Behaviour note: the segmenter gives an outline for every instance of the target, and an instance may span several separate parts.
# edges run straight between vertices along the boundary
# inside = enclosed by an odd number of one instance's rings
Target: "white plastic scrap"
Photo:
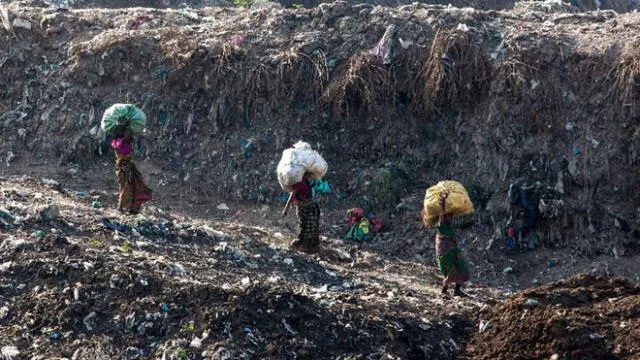
[[[8,150],[5,161],[6,162],[6,166],[8,167],[10,166],[10,162],[15,158],[15,154],[13,152],[9,151]]]
[[[229,206],[227,204],[223,203],[222,203],[218,205],[217,208],[219,210],[227,211],[230,210]]]
[[[17,18],[15,18],[13,22],[13,26],[16,28],[22,28],[27,30],[31,30],[32,27],[31,22],[28,21],[23,19]]]
[[[490,321],[481,321],[479,325],[479,333],[483,333],[489,327],[490,323]]]
[[[15,357],[19,355],[20,355],[20,351],[18,350],[16,346],[4,346],[0,351],[4,359],[11,360]]]
[[[398,38],[398,39],[400,43],[402,48],[406,50],[407,49],[413,45],[415,43],[411,40],[405,40],[401,38]]]
[[[8,10],[5,8],[0,6],[0,24],[1,22],[6,31],[11,32],[12,30],[12,26],[10,21],[9,18]]]
[[[13,266],[13,262],[11,261],[7,261],[9,262],[5,262],[1,264],[0,265],[0,272],[5,272],[9,270]]]
[[[205,225],[200,228],[207,234],[207,236],[214,238],[218,237],[219,238],[226,238],[227,236],[225,233],[214,229],[210,227]]]
[[[41,181],[43,183],[46,185],[55,186],[59,186],[60,184],[60,183],[52,179],[44,178],[42,178]]]
[[[83,320],[83,323],[88,331],[93,331],[93,328],[90,321],[97,316],[96,312],[92,312],[86,316]]]
[[[320,293],[324,293],[328,292],[328,284],[326,284],[321,287],[317,288],[312,288],[310,289],[314,292]]]
[[[530,82],[531,86],[531,90],[535,90],[540,84],[540,81],[539,80],[531,79]]]
[[[190,347],[198,349],[202,347],[202,340],[196,336],[190,343],[189,345]]]
[[[134,312],[130,314],[125,318],[125,324],[128,328],[132,328],[135,324],[135,312]]]
[[[457,31],[463,32],[465,33],[469,31],[469,27],[465,24],[461,23],[457,25]]]

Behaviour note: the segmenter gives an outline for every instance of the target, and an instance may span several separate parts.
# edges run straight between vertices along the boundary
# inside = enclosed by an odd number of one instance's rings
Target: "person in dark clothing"
[[[293,190],[290,194],[290,199],[283,213],[285,216],[291,202],[296,206],[296,212],[299,224],[299,233],[296,239],[291,242],[290,246],[295,249],[310,252],[314,252],[318,250],[320,246],[319,229],[319,223],[321,214],[319,205],[313,197],[313,192],[310,182],[311,176],[308,172],[300,182],[293,186]]]
[[[528,187],[521,184],[519,180],[510,185],[508,197],[510,217],[507,223],[507,237],[516,240],[515,238],[520,239],[524,239],[535,229],[542,218],[538,205],[538,199],[532,196],[535,191],[540,185],[536,184]],[[520,224],[516,226],[516,218],[520,218]]]

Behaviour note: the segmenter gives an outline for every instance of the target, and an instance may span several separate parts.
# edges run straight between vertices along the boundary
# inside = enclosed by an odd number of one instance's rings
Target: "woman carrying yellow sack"
[[[473,204],[463,186],[458,181],[446,180],[439,183],[427,189],[424,201],[423,218],[424,224],[428,227],[436,227],[437,231],[436,240],[436,257],[438,268],[445,278],[443,282],[442,295],[447,294],[448,286],[455,283],[454,296],[466,296],[461,289],[461,285],[470,279],[469,267],[463,257],[457,243],[457,236],[452,226],[453,216],[466,216],[475,213]]]
[[[440,200],[440,209],[439,222],[437,223],[436,248],[437,263],[440,271],[445,277],[441,293],[446,296],[449,284],[455,284],[454,292],[454,296],[463,297],[467,295],[461,290],[461,285],[470,279],[470,272],[467,263],[463,258],[460,250],[457,245],[457,236],[452,226],[453,214],[446,212],[446,205],[447,193],[442,193]]]

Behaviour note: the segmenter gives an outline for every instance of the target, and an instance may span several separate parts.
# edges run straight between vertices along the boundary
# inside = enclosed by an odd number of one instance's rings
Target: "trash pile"
[[[12,3],[30,7],[49,7],[66,10],[71,9],[111,8],[112,9],[141,7],[142,8],[158,8],[162,9],[171,8],[200,8],[216,6],[225,7],[233,7],[234,3],[223,0],[0,0],[0,4],[5,3]]]
[[[257,4],[252,8],[180,8],[81,9],[83,0],[0,2],[0,175],[45,172],[44,179],[0,179],[0,352],[12,358],[47,356],[74,358],[151,357],[180,358],[304,358],[322,352],[331,358],[450,359],[460,356],[476,327],[496,338],[518,335],[512,330],[533,314],[540,329],[560,311],[540,294],[508,303],[504,323],[492,307],[510,290],[587,270],[637,276],[636,265],[624,256],[637,252],[640,235],[635,188],[640,175],[626,170],[640,163],[635,116],[640,110],[636,89],[640,15],[606,11],[578,12],[576,8],[603,9],[619,1],[585,3],[531,2],[500,12],[418,3],[395,7],[337,2],[284,10],[274,2]],[[287,220],[273,220],[273,206],[283,199],[277,171],[279,153],[302,136],[331,161],[330,181],[313,181],[313,192],[327,194],[320,234],[345,237],[345,211],[355,205],[375,210],[385,222],[373,241],[345,241],[328,235],[318,256],[299,254],[285,248],[293,227]],[[469,301],[445,302],[436,295],[441,279],[435,275],[432,233],[422,227],[420,213],[424,188],[445,177],[461,179],[476,210],[473,223],[460,223],[459,242],[473,267]],[[112,158],[99,116],[113,103],[135,103],[146,115],[146,132],[135,143],[135,152],[159,197],[140,216],[126,217],[114,211]],[[593,355],[635,354],[630,341],[610,349],[608,339],[622,333],[637,341],[633,316],[602,311],[612,318],[626,316],[615,328],[569,323],[594,343]],[[560,340],[531,357],[582,355],[560,338],[563,321],[549,331]],[[352,236],[366,238],[381,224],[363,211],[353,211]],[[514,354],[516,346],[498,354],[496,344],[471,337],[470,352],[482,359]],[[579,281],[578,287],[560,291],[557,298],[601,292]],[[511,194],[508,188],[517,178],[526,179]],[[605,285],[632,294],[629,286]],[[170,6],[174,1],[139,4]],[[575,254],[599,255],[593,261]],[[502,338],[508,345],[523,339]]]
[[[625,195],[630,179],[620,176],[623,162],[609,160],[621,154],[635,154],[631,114],[634,102],[626,85],[633,76],[634,42],[638,34],[629,30],[640,20],[635,14],[575,13],[563,8],[496,12],[415,3],[394,8],[338,2],[307,9],[229,9],[225,8],[90,10],[57,11],[53,8],[30,8],[14,4],[4,5],[0,36],[7,45],[0,53],[0,130],[4,135],[0,140],[2,170],[17,173],[32,161],[85,171],[101,168],[110,151],[100,128],[100,115],[113,103],[131,102],[145,111],[148,131],[136,141],[136,156],[158,170],[148,185],[154,189],[180,185],[202,199],[224,193],[225,201],[276,204],[282,195],[276,173],[277,155],[300,136],[310,139],[332,163],[331,182],[338,217],[354,203],[373,208],[391,225],[401,199],[438,180],[435,173],[461,179],[474,179],[489,197],[477,210],[478,227],[499,228],[500,238],[505,238],[506,191],[514,178],[525,177],[529,183],[560,184],[563,202],[542,203],[550,217],[542,217],[538,240],[521,246],[554,245],[579,247],[582,253],[610,252],[605,233],[616,227],[617,248],[628,248],[639,240],[635,206]],[[370,188],[355,179],[366,169],[376,169],[385,164],[403,165],[376,172]],[[618,124],[591,130],[581,116]],[[597,87],[584,86],[585,74],[602,79]],[[629,150],[610,148],[608,144],[626,144]],[[620,52],[599,51],[620,47]],[[613,100],[603,103],[604,93]],[[524,119],[516,124],[510,118]]]
[[[505,233],[508,246],[513,249],[517,248],[534,249],[541,245],[539,234],[541,231],[543,221],[549,228],[558,228],[559,224],[556,220],[564,213],[564,201],[562,200],[563,190],[561,189],[545,186],[538,182],[529,186],[522,184],[520,180],[510,184],[508,196],[509,212],[509,218],[506,224],[506,229]],[[547,238],[546,246],[565,245],[557,242],[563,239],[554,235]]]
[[[142,108],[147,117],[147,132],[136,141],[136,156],[158,170],[149,181],[153,189],[180,185],[202,199],[223,193],[226,201],[277,204],[282,194],[275,171],[278,154],[299,137],[310,139],[331,162],[332,201],[341,205],[335,212],[341,217],[352,204],[373,208],[391,225],[394,216],[402,217],[399,201],[438,179],[434,174],[447,174],[453,178],[474,180],[488,197],[477,206],[477,226],[495,229],[505,244],[508,205],[504,201],[510,182],[522,176],[530,183],[559,184],[563,191],[561,202],[545,203],[537,241],[523,241],[521,247],[554,244],[579,247],[584,254],[609,250],[605,233],[615,226],[620,249],[638,241],[634,203],[621,195],[628,188],[629,178],[619,176],[622,162],[610,161],[619,151],[605,144],[624,143],[634,152],[633,130],[621,104],[634,104],[623,84],[632,78],[634,47],[624,47],[638,36],[629,30],[639,21],[635,14],[575,13],[565,9],[535,10],[499,13],[422,4],[388,8],[338,2],[311,9],[230,9],[212,8],[150,11],[146,9],[56,11],[50,8],[28,8],[11,4],[3,7],[6,17],[0,36],[9,46],[0,52],[0,131],[8,135],[0,138],[2,170],[16,173],[31,161],[90,171],[101,167],[111,150],[100,128],[100,115],[113,103],[129,102]],[[590,131],[581,118],[584,114],[620,125]],[[584,74],[619,80],[594,87],[583,86]],[[385,164],[399,165],[375,172],[373,180],[355,181],[365,169],[378,169]],[[612,185],[605,192],[592,190],[605,181]],[[444,116],[452,105],[460,112],[455,117]],[[614,100],[602,104],[603,94],[614,94]],[[598,51],[620,46],[621,52]],[[434,111],[422,112],[425,102]],[[609,69],[607,64],[627,64]],[[524,119],[516,124],[506,118]]]
[[[29,358],[47,355],[72,359],[125,357],[132,358],[261,358],[314,357],[319,351],[333,358],[371,357],[393,359],[454,359],[462,350],[463,335],[475,327],[467,314],[480,310],[476,301],[445,303],[433,294],[430,284],[413,280],[400,284],[387,278],[386,270],[371,268],[368,275],[360,273],[352,264],[367,264],[371,254],[353,254],[338,240],[327,239],[327,246],[317,258],[289,250],[280,229],[252,227],[233,222],[220,222],[174,215],[159,206],[149,206],[138,216],[125,216],[114,210],[116,200],[108,196],[97,197],[97,192],[69,189],[67,184],[21,177],[0,180],[0,204],[3,220],[33,213],[34,217],[0,230],[0,348],[4,357]],[[399,262],[392,275],[411,280],[414,269]],[[495,301],[503,295],[491,290],[478,296]]]

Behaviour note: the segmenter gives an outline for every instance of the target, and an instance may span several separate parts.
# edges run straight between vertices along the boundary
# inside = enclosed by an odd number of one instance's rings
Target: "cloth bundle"
[[[106,110],[102,118],[101,125],[103,131],[107,134],[112,134],[117,129],[123,127],[129,127],[133,135],[138,135],[143,132],[146,125],[147,120],[146,116],[142,110],[135,106],[130,104],[114,104]]]
[[[277,167],[277,175],[280,186],[286,191],[291,191],[293,185],[301,181],[306,173],[311,173],[311,179],[318,180],[322,178],[326,173],[328,169],[328,164],[318,152],[312,149],[308,143],[300,141],[291,148],[284,150],[280,161]]]
[[[460,217],[473,214],[475,210],[467,192],[463,185],[456,181],[450,180],[445,181],[441,181],[435,185],[427,189],[424,200],[423,219],[424,224],[430,227],[435,226],[440,214],[440,194],[444,192],[448,194],[445,204],[445,211],[456,217]]]

